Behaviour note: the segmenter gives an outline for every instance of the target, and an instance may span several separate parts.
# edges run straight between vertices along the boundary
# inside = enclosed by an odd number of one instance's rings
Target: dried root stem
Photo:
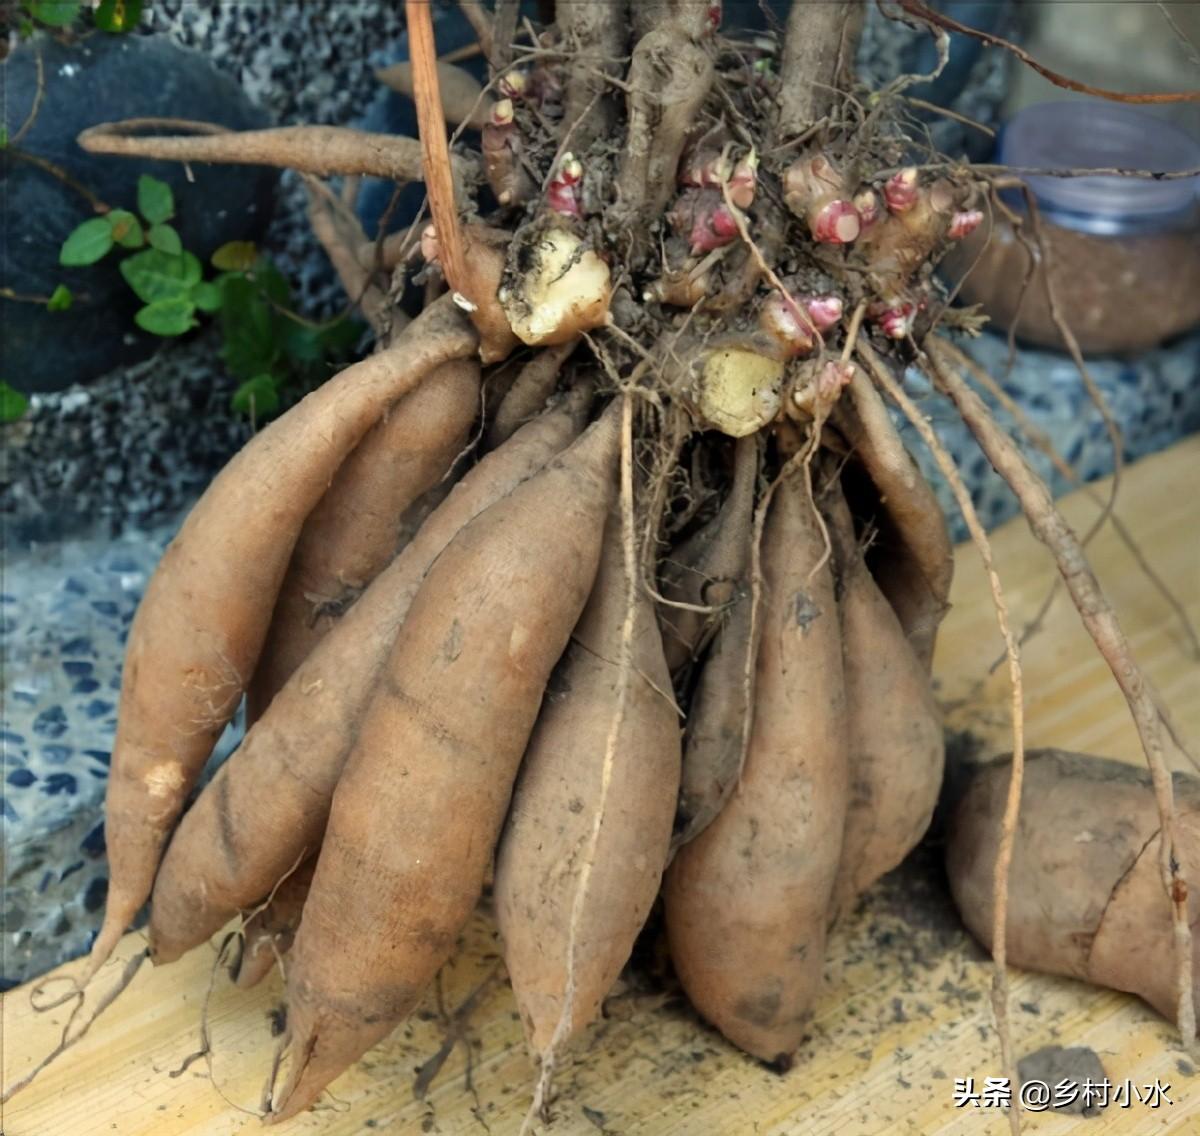
[[[341,175],[377,176],[399,182],[422,181],[421,148],[415,139],[330,126],[293,126],[234,133],[211,124],[167,119],[141,118],[95,125],[80,133],[77,142],[88,153],[190,162],[264,165],[291,169],[320,176]],[[456,157],[452,162],[456,175],[464,182],[475,179],[475,163]],[[139,131],[158,129],[197,132],[192,136],[188,134],[144,134]]]

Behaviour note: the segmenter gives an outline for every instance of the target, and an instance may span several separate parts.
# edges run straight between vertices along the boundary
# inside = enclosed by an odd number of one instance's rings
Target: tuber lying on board
[[[653,603],[639,584],[635,559],[628,565],[621,516],[615,512],[608,521],[596,584],[568,648],[550,683],[518,778],[508,822],[498,846],[494,895],[505,960],[530,1047],[543,1062],[594,1019],[626,962],[657,894],[666,860],[679,783],[680,751],[679,727]]]
[[[167,963],[211,936],[236,912],[262,900],[302,857],[318,850],[332,794],[389,651],[427,570],[463,526],[543,466],[576,435],[589,395],[582,389],[565,398],[560,406],[529,424],[465,475],[442,505],[429,517],[411,542],[307,658],[185,816],[169,844],[154,887],[150,926],[152,958]]]
[[[1007,950],[1012,965],[1063,975],[1138,995],[1166,1018],[1175,1018],[1177,994],[1171,904],[1162,886],[1160,824],[1150,777],[1146,771],[1114,760],[1051,749],[1027,752],[1022,799],[1008,889]],[[967,927],[987,948],[993,940],[993,874],[1012,760],[1000,758],[975,770],[950,816],[946,860],[952,894]],[[1200,864],[1200,779],[1177,772],[1173,781],[1184,853],[1188,866]],[[1190,922],[1200,924],[1200,903],[1190,900]]]
[[[162,848],[219,735],[231,719],[258,660],[291,553],[305,521],[346,456],[389,407],[439,365],[474,351],[476,333],[451,303],[438,302],[410,324],[388,348],[346,369],[262,431],[224,468],[193,509],[151,579],[130,629],[106,803],[106,836],[111,874],[104,923],[92,949],[85,982],[104,962],[150,892]]]
[[[828,911],[840,857],[848,789],[847,731],[840,630],[832,573],[825,559],[814,504],[799,473],[783,474],[770,505],[763,540],[763,629],[758,649],[753,726],[740,783],[712,824],[677,852],[663,885],[669,952],[684,989],[695,1008],[741,1049],[779,1068],[787,1068],[803,1038],[822,979]]]
[[[849,510],[836,482],[823,501],[836,563],[849,736],[850,792],[831,919],[847,911],[861,893],[914,849],[928,827],[941,789],[944,760],[942,720],[925,668],[905,636],[897,618],[867,568]]]
[[[613,502],[619,419],[610,409],[564,454],[464,526],[434,563],[408,611],[335,792],[326,832],[287,974],[290,1069],[272,1105],[271,1120],[280,1121],[308,1107],[331,1081],[407,1017],[445,960],[477,900],[547,680],[586,602],[597,571],[604,520]]]
[[[449,473],[451,464],[463,450],[479,408],[480,369],[477,360],[461,359],[444,364],[382,417],[348,456],[302,528],[279,593],[262,656],[247,690],[247,715],[251,724],[263,714],[273,697],[334,622],[395,555],[402,515],[418,498]]]

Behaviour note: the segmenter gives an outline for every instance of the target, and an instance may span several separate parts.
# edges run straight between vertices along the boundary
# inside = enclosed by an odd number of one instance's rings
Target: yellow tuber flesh
[[[785,366],[782,362],[743,348],[728,347],[712,351],[704,362],[697,393],[697,408],[707,423],[726,434],[735,437],[749,436],[778,416],[781,404],[781,387]]]
[[[499,298],[515,334],[527,345],[553,345],[566,342],[580,333],[603,325],[607,320],[610,297],[610,275],[608,267],[594,252],[583,248],[583,242],[569,231],[553,228],[539,233],[526,248],[519,250],[518,262],[530,264],[513,283],[501,289]]]

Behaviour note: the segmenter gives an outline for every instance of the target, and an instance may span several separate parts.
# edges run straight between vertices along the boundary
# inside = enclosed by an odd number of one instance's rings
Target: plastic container
[[[1000,329],[1015,327],[1019,339],[1042,346],[1063,348],[1062,338],[1052,319],[1046,285],[1047,271],[1063,317],[1086,353],[1126,353],[1149,348],[1200,323],[1200,178],[1154,180],[1121,176],[1066,177],[1030,176],[1024,178],[1036,200],[1047,254],[1045,265],[1035,258],[1033,275],[1022,302],[1023,283],[1031,267],[1030,254],[1007,222],[998,216],[993,226],[985,222],[957,252],[947,267],[956,280],[978,258],[960,293],[965,303],[979,303]],[[997,161],[1010,167],[1046,169],[1109,168],[1172,171],[1200,168],[1200,143],[1167,122],[1117,104],[1088,101],[1065,101],[1033,105],[1018,113],[1002,131]],[[1025,215],[1024,198],[1018,191],[1006,191],[1005,202]]]

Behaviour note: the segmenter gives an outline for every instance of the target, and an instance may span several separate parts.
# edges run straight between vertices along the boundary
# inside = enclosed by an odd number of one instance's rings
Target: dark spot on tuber
[[[797,592],[793,599],[794,618],[796,625],[800,628],[802,633],[806,634],[809,628],[822,614],[822,610],[807,593]]]
[[[754,995],[741,998],[733,1009],[737,1017],[754,1025],[766,1028],[773,1023],[781,1007],[781,999],[780,983],[776,982],[773,989]]]

